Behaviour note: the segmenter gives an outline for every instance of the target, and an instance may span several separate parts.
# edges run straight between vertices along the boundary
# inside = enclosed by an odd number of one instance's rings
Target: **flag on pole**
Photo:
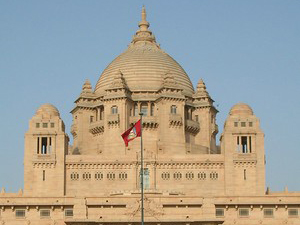
[[[128,147],[128,142],[136,138],[136,137],[140,137],[141,135],[141,123],[139,119],[135,124],[121,135],[125,143],[126,147]]]

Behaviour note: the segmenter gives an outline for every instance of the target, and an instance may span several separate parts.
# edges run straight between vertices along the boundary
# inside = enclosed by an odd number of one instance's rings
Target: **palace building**
[[[71,131],[74,141],[71,145],[58,109],[50,104],[41,105],[30,120],[29,128],[25,135],[24,172],[24,189],[16,193],[6,193],[3,188],[0,194],[0,225],[106,225],[110,224],[129,225],[141,224],[141,194],[140,179],[141,157],[140,138],[131,141],[127,148],[120,135],[140,119],[139,112],[143,113],[142,125],[143,129],[144,173],[144,204],[145,224],[150,225],[213,225],[300,224],[300,192],[272,192],[265,186],[265,163],[264,134],[254,110],[246,103],[238,103],[232,107],[225,122],[218,146],[216,136],[219,130],[216,121],[217,110],[203,80],[199,79],[198,85],[194,88],[186,72],[174,59],[161,49],[149,27],[146,17],[146,12],[144,7],[139,27],[127,49],[110,63],[101,75],[95,87],[86,80],[71,112],[73,119]]]

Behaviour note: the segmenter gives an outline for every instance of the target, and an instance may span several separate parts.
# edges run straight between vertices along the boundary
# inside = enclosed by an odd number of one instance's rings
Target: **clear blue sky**
[[[226,117],[231,107],[238,102],[245,102],[251,105],[255,113],[261,120],[261,126],[265,133],[265,145],[267,160],[266,172],[268,185],[273,190],[282,190],[287,185],[289,190],[300,191],[300,149],[299,145],[300,87],[300,0],[250,0],[246,1],[234,0],[178,0],[162,1],[146,0],[116,1],[82,0],[46,1],[40,0],[32,1],[0,0],[0,87],[1,101],[0,108],[0,187],[5,186],[8,191],[17,191],[19,187],[23,187],[23,157],[24,135],[28,127],[28,122],[40,105],[48,102],[57,106],[69,132],[72,118],[70,112],[86,78],[89,78],[94,86],[105,67],[119,54],[125,50],[137,28],[137,24],[140,20],[141,7],[145,3],[151,28],[162,48],[181,64],[188,74],[195,86],[199,78],[203,78],[210,94],[216,102],[219,112],[217,120],[221,131]]]

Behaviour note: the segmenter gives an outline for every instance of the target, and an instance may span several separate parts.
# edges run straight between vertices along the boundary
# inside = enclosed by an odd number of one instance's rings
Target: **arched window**
[[[147,116],[148,114],[148,104],[146,103],[142,103],[141,106],[141,113],[143,113],[143,116]]]
[[[111,114],[118,114],[118,107],[116,106],[112,106],[111,109]]]
[[[134,105],[134,110],[133,114],[134,112],[133,116],[138,116],[139,112],[138,111],[138,105],[136,102]]]
[[[177,112],[177,106],[176,105],[172,105],[171,108],[170,112],[171,110],[171,114],[176,114]]]
[[[154,116],[154,103],[151,103],[150,112],[150,116]]]

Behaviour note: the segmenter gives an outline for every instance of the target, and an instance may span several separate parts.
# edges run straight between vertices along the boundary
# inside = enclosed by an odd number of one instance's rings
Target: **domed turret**
[[[244,103],[238,103],[232,107],[229,114],[232,115],[252,115],[254,114],[252,108],[248,105]]]
[[[51,116],[60,116],[58,109],[54,106],[51,104],[47,103],[42,105],[37,109],[36,114],[37,115],[46,115],[44,114]]]
[[[104,95],[107,88],[109,88],[116,74],[121,71],[128,87],[132,92],[139,91],[157,91],[161,88],[165,74],[167,73],[172,76],[178,85],[177,87],[183,90],[183,95],[191,96],[194,92],[193,86],[188,76],[184,70],[175,60],[162,50],[156,42],[155,38],[151,31],[148,29],[149,24],[146,20],[146,12],[144,7],[142,13],[142,20],[139,24],[139,29],[134,36],[132,41],[127,50],[112,61],[108,67],[104,70],[95,87],[95,93],[99,95]]]

